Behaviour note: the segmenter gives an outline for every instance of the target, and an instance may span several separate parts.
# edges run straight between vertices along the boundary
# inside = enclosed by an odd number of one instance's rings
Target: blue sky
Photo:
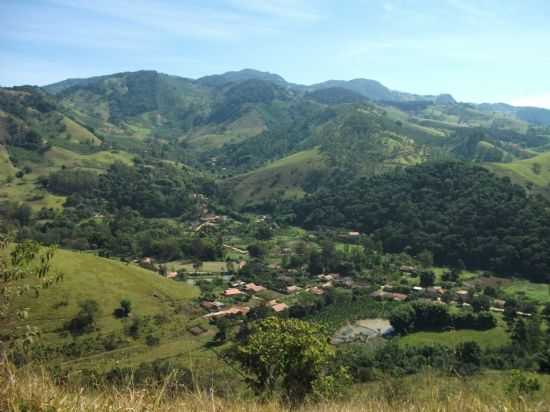
[[[157,0],[0,0],[0,85],[46,84],[70,77],[82,77],[131,70],[150,69],[191,78],[249,67],[281,74],[289,81],[308,84],[330,79],[349,79],[361,77],[375,79],[393,89],[423,94],[452,93],[458,100],[477,102],[487,101],[550,107],[550,3],[546,0],[272,0]]]

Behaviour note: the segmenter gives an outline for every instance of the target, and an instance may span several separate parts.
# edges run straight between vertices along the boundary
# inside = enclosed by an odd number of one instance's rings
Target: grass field
[[[241,205],[255,203],[276,196],[284,198],[299,198],[303,196],[304,192],[302,187],[308,174],[316,170],[323,170],[326,166],[325,160],[318,149],[312,149],[293,154],[289,156],[271,163],[254,171],[228,180],[225,184],[231,185],[234,195],[233,199],[237,205]]]
[[[550,182],[550,152],[547,152],[526,160],[520,160],[508,163],[496,163],[486,164],[487,167],[498,175],[510,177],[512,181],[520,184],[531,183],[539,187],[547,186]],[[536,164],[540,165],[540,171],[536,173]]]
[[[98,145],[101,144],[101,140],[99,139],[91,132],[77,123],[73,120],[69,118],[65,117],[64,120],[64,125],[65,123],[67,133],[73,141],[80,143],[90,143],[94,145]]]
[[[530,282],[526,280],[515,280],[512,282],[510,282],[503,288],[505,292],[514,295],[520,294],[531,300],[535,301],[542,304],[550,303],[550,285]]]
[[[19,306],[30,307],[29,323],[40,326],[46,325],[56,327],[60,325],[59,321],[70,318],[78,311],[78,302],[87,299],[93,299],[100,303],[103,314],[99,324],[100,328],[106,331],[118,327],[118,321],[110,315],[118,305],[121,299],[126,298],[130,299],[133,303],[136,313],[144,314],[153,314],[173,309],[177,303],[188,301],[198,295],[198,290],[181,282],[175,282],[162,277],[154,272],[113,260],[102,258],[91,254],[75,252],[64,250],[58,250],[54,259],[53,266],[54,271],[58,271],[64,274],[63,280],[51,288],[43,291],[38,299],[32,298],[26,298],[18,302]],[[62,301],[67,303],[59,307],[54,307]]]
[[[14,176],[16,172],[16,170],[13,166],[9,159],[9,155],[6,150],[5,146],[0,145],[0,175],[3,179],[9,176]]]
[[[227,267],[226,262],[220,261],[204,261],[201,266],[196,269],[193,266],[193,264],[186,261],[175,261],[167,263],[168,269],[173,271],[184,270],[188,273],[192,274],[196,271],[199,272],[218,273],[222,273],[226,271]]]
[[[440,332],[418,332],[412,333],[403,337],[399,338],[399,344],[403,346],[411,345],[412,346],[420,346],[434,344],[439,344],[449,346],[454,346],[462,342],[471,341],[475,341],[483,348],[499,347],[510,343],[510,338],[507,332],[503,321],[499,320],[497,327],[486,331],[468,330],[455,330]]]
[[[106,370],[116,365],[137,365],[142,362],[158,359],[177,359],[186,364],[199,361],[219,369],[223,367],[216,355],[203,346],[210,340],[214,331],[201,317],[203,313],[190,302],[199,294],[198,289],[183,282],[178,282],[164,278],[154,272],[113,260],[101,258],[90,254],[58,250],[54,260],[53,268],[64,273],[64,279],[50,288],[41,291],[39,297],[27,296],[16,299],[14,308],[28,308],[30,317],[25,321],[10,320],[1,326],[15,335],[23,334],[27,325],[38,327],[41,332],[40,343],[48,347],[59,347],[73,342],[80,343],[114,334],[127,340],[125,344],[112,350],[94,350],[84,353],[77,358],[56,358],[62,367]],[[101,311],[97,319],[96,330],[78,337],[62,332],[64,323],[75,316],[79,309],[78,303],[86,299],[98,301]],[[128,299],[133,303],[130,318],[118,320],[112,313],[122,299]],[[125,328],[136,318],[142,319],[143,331],[139,337],[125,337]],[[207,332],[199,336],[194,336],[188,330],[190,326],[201,324]],[[160,343],[151,347],[146,344],[145,336],[151,333],[160,338]]]
[[[60,208],[65,201],[65,197],[53,195],[39,186],[38,179],[64,167],[71,168],[83,168],[98,172],[106,169],[115,162],[131,163],[132,156],[127,152],[102,151],[87,155],[81,154],[59,147],[53,147],[45,153],[38,163],[26,161],[19,166],[27,165],[31,167],[32,172],[20,178],[16,178],[9,183],[0,182],[0,198],[18,202],[25,202],[35,209],[45,208]],[[15,170],[7,160],[7,154],[4,150],[0,150],[0,170],[2,176],[15,175]]]

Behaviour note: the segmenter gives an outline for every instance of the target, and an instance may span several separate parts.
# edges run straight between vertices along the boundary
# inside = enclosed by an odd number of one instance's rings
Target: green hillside
[[[226,190],[231,191],[233,200],[237,206],[248,206],[275,198],[282,199],[299,198],[304,195],[304,186],[311,175],[321,173],[327,169],[327,161],[317,148],[299,152],[274,162],[248,173],[228,179],[223,183]]]
[[[515,161],[508,163],[493,163],[486,166],[499,175],[507,176],[517,183],[523,184],[530,183],[540,188],[546,188],[550,183],[550,153],[543,153],[529,159]]]
[[[47,355],[47,359],[60,361],[64,366],[75,368],[110,369],[116,363],[120,365],[133,365],[162,358],[180,356],[187,361],[198,355],[215,360],[211,355],[203,353],[202,346],[208,338],[208,333],[202,337],[195,337],[186,330],[190,325],[198,323],[209,329],[200,319],[200,314],[195,314],[190,305],[191,300],[198,296],[198,290],[188,284],[167,279],[154,272],[136,266],[83,253],[58,250],[54,259],[53,270],[64,273],[63,280],[48,289],[42,290],[39,297],[29,296],[18,299],[15,303],[18,308],[28,308],[29,316],[26,321],[15,324],[8,321],[2,327],[4,331],[10,330],[16,335],[24,333],[26,325],[37,326],[41,332],[41,345],[34,355],[39,357]],[[79,302],[92,299],[98,303],[100,310],[94,331],[80,336],[73,336],[64,330],[65,323],[74,317],[79,310]],[[118,319],[112,314],[122,299],[129,299],[133,307],[128,319]],[[128,336],[126,330],[137,318],[141,322],[137,336]],[[147,345],[145,339],[150,333],[161,341],[152,348]],[[103,346],[109,336],[115,344]],[[80,356],[75,357],[75,349]]]

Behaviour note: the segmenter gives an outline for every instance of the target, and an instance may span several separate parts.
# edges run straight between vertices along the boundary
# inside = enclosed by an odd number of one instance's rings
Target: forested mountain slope
[[[539,280],[546,280],[550,269],[550,261],[546,252],[550,247],[550,204],[543,198],[531,197],[519,186],[510,184],[509,179],[497,177],[481,167],[455,162],[444,162],[412,167],[369,178],[359,178],[347,183],[340,181],[295,203],[293,207],[296,222],[310,228],[321,226],[343,227],[371,234],[382,242],[385,250],[394,252],[405,251],[415,254],[427,249],[434,254],[436,262],[447,265],[457,265],[460,259],[470,267],[492,270],[512,275],[518,273]]]

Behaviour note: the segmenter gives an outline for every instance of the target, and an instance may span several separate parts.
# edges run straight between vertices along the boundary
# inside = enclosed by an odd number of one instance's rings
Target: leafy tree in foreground
[[[53,273],[51,266],[55,251],[55,247],[45,248],[41,248],[37,242],[31,241],[26,241],[16,244],[8,254],[9,240],[7,236],[0,236],[0,319],[10,315],[10,305],[13,297],[27,292],[32,291],[38,297],[41,289],[45,289],[49,287],[54,283],[61,280],[63,275],[59,273]],[[17,312],[18,317],[26,317],[26,312]]]
[[[313,394],[321,395],[334,394],[336,384],[345,385],[347,372],[342,369],[333,374],[327,372],[331,362],[335,356],[335,352],[328,342],[329,338],[321,326],[294,319],[287,320],[271,317],[254,324],[244,344],[236,348],[235,353],[236,358],[246,370],[252,374],[249,383],[259,393],[269,395],[280,387],[290,402],[300,402],[307,396]]]

